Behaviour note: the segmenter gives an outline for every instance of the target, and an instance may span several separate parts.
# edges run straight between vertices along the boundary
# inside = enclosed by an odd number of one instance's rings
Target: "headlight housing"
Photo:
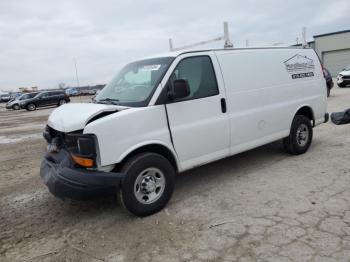
[[[86,134],[66,134],[65,137],[65,143],[66,147],[71,154],[73,161],[77,164],[84,167],[95,167],[96,165],[96,156],[95,137],[94,135]]]

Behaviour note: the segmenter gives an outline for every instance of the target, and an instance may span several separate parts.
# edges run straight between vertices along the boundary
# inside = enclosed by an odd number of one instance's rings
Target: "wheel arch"
[[[312,122],[312,126],[314,127],[315,125],[315,118],[313,110],[311,106],[309,105],[301,105],[296,111],[293,116],[293,118],[297,115],[303,115],[309,118]]]
[[[37,102],[28,102],[25,106],[24,108],[27,108],[30,104],[34,104],[37,109],[38,105]]]
[[[179,170],[179,164],[176,153],[173,149],[169,148],[167,144],[157,141],[154,141],[150,142],[136,145],[127,151],[122,154],[115,168],[120,169],[123,164],[129,159],[134,156],[141,153],[148,152],[157,153],[163,156],[168,159],[171,164],[174,168],[177,173]]]

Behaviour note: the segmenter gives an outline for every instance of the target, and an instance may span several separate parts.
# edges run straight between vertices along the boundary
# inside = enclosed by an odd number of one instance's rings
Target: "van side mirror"
[[[184,98],[190,95],[190,90],[188,81],[184,79],[178,79],[173,82],[173,90],[169,90],[168,92],[168,96],[169,100],[172,100],[180,98]]]

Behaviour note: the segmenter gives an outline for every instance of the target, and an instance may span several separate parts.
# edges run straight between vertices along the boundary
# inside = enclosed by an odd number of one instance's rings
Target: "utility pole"
[[[79,88],[80,84],[79,83],[78,73],[77,64],[76,58],[74,57],[75,70],[76,74],[77,87]],[[81,96],[79,91],[78,90],[79,94],[79,99],[81,103]]]
[[[79,87],[80,86],[79,81],[78,75],[77,64],[76,58],[74,57],[75,71],[76,75],[77,87]]]

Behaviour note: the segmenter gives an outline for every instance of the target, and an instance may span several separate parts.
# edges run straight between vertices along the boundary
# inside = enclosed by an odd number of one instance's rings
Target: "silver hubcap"
[[[306,124],[301,124],[298,128],[296,134],[296,140],[299,146],[303,147],[304,146],[307,144],[309,136],[309,129]]]
[[[34,110],[35,106],[31,104],[30,103],[29,108],[30,110]]]
[[[148,168],[144,170],[140,173],[136,179],[134,186],[134,194],[138,201],[144,204],[150,204],[156,201],[160,198],[164,191],[165,187],[165,177],[162,171],[157,168],[151,167],[153,168]]]

